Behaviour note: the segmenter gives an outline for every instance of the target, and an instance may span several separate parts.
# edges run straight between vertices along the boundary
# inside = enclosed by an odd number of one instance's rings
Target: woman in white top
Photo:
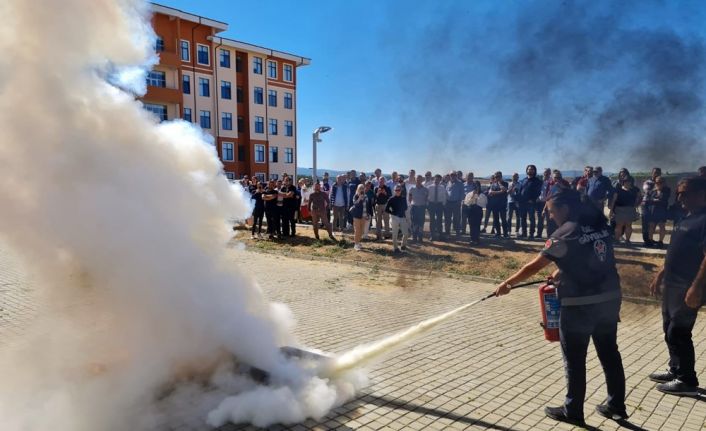
[[[481,186],[479,181],[474,181],[475,188],[465,195],[464,204],[468,209],[468,213],[470,230],[470,242],[473,244],[479,244],[479,238],[481,222],[483,217],[483,207],[485,207],[487,203],[487,196],[481,192]]]
[[[301,202],[299,212],[300,222],[303,221],[311,219],[311,215],[308,208],[309,198],[311,191],[308,186],[305,179],[300,179],[298,184],[300,189],[301,198]]]

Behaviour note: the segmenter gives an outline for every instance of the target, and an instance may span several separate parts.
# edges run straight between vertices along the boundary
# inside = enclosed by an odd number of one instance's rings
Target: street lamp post
[[[319,139],[319,135],[326,132],[327,132],[333,129],[327,126],[321,126],[314,130],[313,135],[313,173],[312,178],[313,176],[313,183],[311,184],[316,184],[317,180],[317,143],[322,141]]]

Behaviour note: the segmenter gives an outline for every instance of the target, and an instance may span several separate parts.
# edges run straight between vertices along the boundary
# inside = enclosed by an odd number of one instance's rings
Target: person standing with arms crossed
[[[511,287],[529,278],[553,262],[558,267],[554,279],[561,305],[559,329],[567,383],[567,391],[564,404],[558,407],[545,407],[545,414],[553,419],[581,426],[585,425],[583,408],[586,392],[586,359],[588,344],[592,339],[605,375],[608,395],[606,402],[595,407],[598,414],[614,420],[624,420],[628,417],[625,404],[625,376],[621,358],[617,345],[617,327],[621,302],[620,281],[616,266],[611,233],[604,215],[591,203],[582,203],[578,191],[558,187],[551,195],[546,203],[550,216],[558,226],[539,255],[496,288],[496,295],[501,296],[511,292]]]
[[[687,211],[687,215],[675,224],[663,266],[654,279],[650,287],[653,295],[662,295],[662,316],[665,339],[669,353],[669,369],[664,372],[656,372],[649,375],[650,380],[661,383],[655,387],[661,392],[675,395],[698,396],[698,380],[695,370],[695,355],[692,334],[699,308],[706,302],[706,177],[691,177],[679,182],[676,195],[683,208]]]

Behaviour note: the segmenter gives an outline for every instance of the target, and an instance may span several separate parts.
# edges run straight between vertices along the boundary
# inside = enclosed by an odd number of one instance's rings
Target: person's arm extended
[[[516,273],[497,286],[495,293],[497,297],[503,295],[510,293],[510,286],[514,285],[526,280],[540,271],[551,263],[552,261],[540,254],[531,261],[525,265]]]
[[[701,306],[703,297],[706,292],[706,252],[705,254],[696,277],[686,294],[685,301],[686,305],[692,308],[697,309]]]

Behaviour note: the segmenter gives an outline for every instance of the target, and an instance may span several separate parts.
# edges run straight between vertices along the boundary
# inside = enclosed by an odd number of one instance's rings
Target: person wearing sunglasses
[[[669,355],[668,369],[663,372],[656,372],[649,375],[650,380],[660,383],[655,388],[664,393],[683,396],[697,396],[699,383],[695,370],[695,355],[692,334],[699,308],[706,303],[706,178],[693,176],[680,181],[677,186],[676,198],[686,212],[686,216],[675,224],[663,266],[654,279],[650,287],[652,295],[662,295],[662,316],[664,333]]]

